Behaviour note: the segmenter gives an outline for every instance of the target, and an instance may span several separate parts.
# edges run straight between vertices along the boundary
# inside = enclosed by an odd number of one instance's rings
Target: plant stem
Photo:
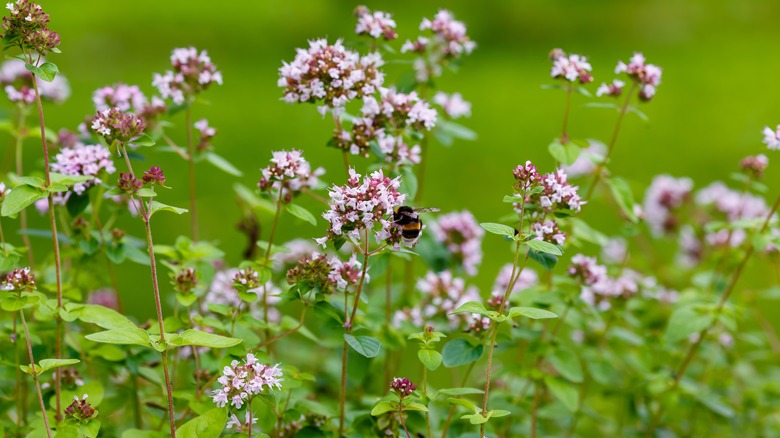
[[[607,162],[614,148],[622,123],[635,90],[637,86],[637,82],[634,82],[626,96],[625,100],[621,108],[620,107],[618,118],[609,143],[608,148],[603,160],[597,165],[594,174],[593,180],[584,199],[589,201],[595,189],[601,178],[603,169]]]
[[[259,350],[287,336],[296,332],[303,326],[306,312],[308,306],[305,306],[302,311],[300,319],[298,325],[272,338],[268,339],[261,344],[254,349]]]
[[[19,106],[19,119],[16,130],[15,139],[16,174],[21,177],[23,174],[23,147],[24,131],[27,129],[24,127],[27,114],[27,110],[24,106]],[[23,209],[20,213],[20,231],[22,235],[22,239],[27,249],[27,255],[28,263],[31,269],[34,269],[34,259],[32,247],[27,231],[28,227],[27,222],[27,210]]]
[[[61,261],[53,198],[51,191],[48,196],[49,220],[53,243],[55,267],[57,298],[58,311],[61,311],[63,305],[62,300],[63,291],[62,284]],[[41,137],[43,150],[46,181],[47,189],[51,184],[49,158],[49,154],[46,136],[43,109],[36,77],[33,73],[33,82],[40,125]],[[62,420],[61,397],[61,366],[55,369],[55,400],[56,412],[55,417],[58,422]],[[63,322],[58,313],[56,317],[55,344],[55,359],[61,359],[61,350],[62,338],[64,334]]]
[[[427,368],[423,363],[423,378],[422,382],[423,390],[423,398],[427,401],[428,397],[427,396]],[[425,413],[426,420],[427,434],[428,437],[432,437],[430,417],[428,410]]]
[[[52,437],[45,405],[43,399],[42,393],[38,378],[37,370],[33,354],[31,341],[30,339],[28,327],[26,322],[23,310],[20,309],[20,313],[22,324],[24,329],[30,363],[32,370],[31,374],[34,381],[41,410],[48,438]]]
[[[403,407],[401,403],[399,403],[398,412],[398,414],[399,420],[407,436],[407,438],[411,438],[411,436],[409,432],[405,423],[404,418]],[[430,437],[430,433],[429,431],[429,435]]]
[[[493,355],[498,328],[498,324],[494,322],[491,325],[490,343],[488,350],[488,359],[486,373],[485,391],[483,396],[482,409],[481,415],[485,415],[487,411],[487,407],[489,395],[491,376]],[[528,259],[527,254],[524,259],[522,265],[518,266],[521,244],[520,242],[517,242],[510,281],[505,292],[504,296],[498,311],[499,315],[503,314],[511,292],[517,280],[520,276]],[[484,438],[485,434],[485,422],[480,425],[480,438]]]
[[[535,382],[534,395],[531,414],[531,438],[536,438],[537,434],[537,414],[540,394],[538,382]]]
[[[249,417],[248,415],[248,431],[247,436],[250,438],[252,437],[252,414],[251,403],[247,412],[248,412]]]
[[[563,123],[561,139],[560,140],[561,144],[566,144],[569,140],[567,129],[569,119],[570,111],[571,96],[573,91],[573,87],[568,85],[566,92],[565,110],[564,111]]]
[[[187,105],[185,112],[186,136],[187,146],[189,155],[188,156],[189,185],[190,205],[191,231],[193,241],[198,241],[198,236],[199,232],[198,225],[197,209],[196,186],[195,161],[195,149],[192,137],[191,106]]]
[[[146,207],[142,199],[139,196],[138,200],[140,208],[142,220],[144,224],[148,251],[149,255],[154,296],[161,344],[167,348],[165,341],[165,333],[159,288],[156,262],[154,251],[154,247],[150,222],[151,213]],[[175,438],[175,428],[174,407],[172,393],[172,385],[168,369],[167,350],[162,352],[162,362],[166,384],[166,391],[168,404],[169,422],[171,437]],[[135,179],[135,175],[124,144],[121,144],[121,150],[129,172]]]
[[[452,420],[456,409],[454,403],[450,408],[448,416],[443,427],[442,438],[446,438]],[[462,387],[465,386],[477,362],[471,362],[463,376],[460,386]]]
[[[736,286],[749,260],[755,251],[755,247],[750,239],[749,246],[733,275],[731,280],[713,312],[716,316],[709,325],[699,332],[698,340],[690,345],[683,360],[678,367],[675,373],[674,378],[668,389],[670,391],[674,389],[678,386],[688,367],[695,355],[699,346],[712,328],[716,325],[718,320],[717,315],[719,315]],[[650,424],[645,433],[647,437],[651,436],[657,427],[664,412],[664,408],[661,404],[657,411],[651,417]],[[763,234],[766,230],[773,216],[780,206],[780,195],[778,195],[771,210],[767,215],[758,233]]]

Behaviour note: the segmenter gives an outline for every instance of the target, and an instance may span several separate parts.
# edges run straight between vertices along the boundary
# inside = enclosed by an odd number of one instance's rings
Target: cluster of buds
[[[171,283],[173,287],[177,292],[185,294],[192,292],[198,283],[195,269],[191,267],[184,268],[174,275],[173,274]]]
[[[597,308],[603,312],[612,308],[612,304],[615,299],[626,299],[637,294],[639,290],[640,283],[643,279],[634,271],[625,269],[619,277],[610,277],[605,266],[598,264],[595,258],[585,256],[581,254],[577,254],[572,258],[572,262],[567,271],[570,276],[578,280],[581,284],[580,298],[586,303]]]
[[[55,156],[55,161],[51,163],[51,170],[65,175],[78,176],[89,176],[94,177],[89,181],[74,183],[73,190],[75,193],[80,195],[90,187],[101,182],[99,176],[104,173],[109,175],[115,173],[116,169],[112,160],[110,151],[105,147],[101,145],[84,145],[80,143],[76,143],[73,147],[63,149]]]
[[[622,90],[626,83],[618,79],[614,79],[612,83],[603,83],[597,88],[596,95],[600,97],[603,96],[619,97],[622,93]]]
[[[0,290],[19,292],[32,292],[36,290],[36,287],[34,275],[29,268],[16,268],[8,274],[0,286]]]
[[[42,10],[41,6],[28,0],[18,0],[14,3],[7,3],[6,7],[10,12],[10,16],[4,17],[2,25],[3,33],[1,37],[6,45],[18,46],[24,49],[29,48],[44,56],[51,51],[58,52],[57,46],[61,43],[58,33],[49,29],[49,15]]]
[[[762,154],[760,154],[753,156],[749,156],[743,159],[740,163],[740,167],[742,171],[750,175],[756,179],[761,179],[765,170],[768,166],[768,159],[766,155]]]
[[[251,267],[247,267],[246,269],[241,269],[233,276],[233,287],[236,291],[243,292],[253,292],[260,287],[259,273]]]
[[[471,212],[465,210],[461,212],[454,212],[440,216],[432,226],[432,231],[435,239],[446,247],[454,262],[461,266],[468,275],[476,275],[478,267],[482,260],[482,252],[481,245],[484,231],[479,225]]]
[[[644,101],[648,101],[652,99],[655,94],[657,87],[660,83],[662,72],[661,68],[655,65],[646,63],[645,57],[640,53],[635,53],[631,58],[628,64],[621,61],[616,65],[615,74],[625,73],[636,83],[639,88],[639,98]]]
[[[278,364],[270,366],[259,363],[254,355],[250,353],[246,357],[243,364],[234,359],[229,366],[225,366],[222,374],[217,381],[222,387],[212,393],[213,402],[219,407],[223,407],[229,404],[237,409],[241,408],[245,403],[249,403],[253,397],[267,390],[281,388],[282,372]]]
[[[515,191],[522,193],[527,193],[540,184],[541,177],[535,165],[533,165],[531,161],[526,161],[525,165],[519,165],[513,170],[513,174],[515,181],[514,187]]]
[[[567,55],[562,49],[556,48],[551,51],[549,57],[553,64],[551,70],[551,77],[555,79],[562,79],[571,82],[579,81],[582,85],[593,81],[593,77],[591,73],[592,67],[585,56],[575,54]]]
[[[470,314],[468,321],[468,326],[464,331],[477,335],[486,332],[490,328],[491,322],[490,318],[479,314]]]
[[[417,82],[425,82],[432,78],[440,75],[444,64],[448,62],[469,54],[473,51],[476,45],[467,34],[467,29],[464,23],[456,20],[451,12],[441,9],[432,20],[424,18],[419,27],[420,31],[431,30],[431,37],[420,36],[414,41],[407,40],[400,50],[404,53],[411,52],[423,55],[414,62]]]
[[[94,408],[91,405],[87,400],[88,395],[84,394],[81,400],[75,395],[73,401],[64,411],[66,419],[71,420],[76,422],[80,422],[93,419],[98,415],[98,411]]]
[[[143,134],[145,127],[145,123],[143,119],[131,113],[126,113],[115,107],[97,112],[91,123],[91,129],[99,135],[104,137],[107,143],[112,144],[115,140],[124,144],[137,137]]]
[[[407,378],[401,378],[395,377],[391,383],[390,387],[392,391],[396,393],[400,399],[410,396],[418,387]]]
[[[333,280],[332,269],[330,261],[326,254],[321,254],[313,253],[301,257],[295,267],[288,270],[286,276],[287,283],[291,285],[304,284],[312,288],[318,289],[320,293],[329,294],[333,292],[335,284]]]
[[[367,35],[375,39],[383,38],[388,41],[398,38],[398,34],[395,30],[396,26],[396,22],[392,19],[391,14],[380,11],[373,12],[364,5],[361,5],[356,8],[354,13],[357,18],[357,22],[355,32],[358,35]]]
[[[330,272],[327,279],[334,284],[340,290],[346,290],[351,285],[356,285],[360,281],[362,268],[362,264],[357,261],[356,254],[353,254],[347,262],[343,262],[335,256],[329,262]],[[366,282],[370,281],[370,277],[366,273],[364,280]]]
[[[281,197],[283,202],[289,202],[302,191],[316,187],[319,183],[319,178],[325,171],[321,168],[312,171],[310,163],[304,158],[301,151],[295,150],[287,151],[273,151],[273,157],[269,166],[261,169],[262,177],[257,186],[262,191],[277,192],[271,195],[277,198]]]
[[[33,80],[33,75],[25,66],[23,61],[16,59],[8,59],[0,68],[0,81],[9,100],[15,103],[29,105],[34,103],[36,99]],[[35,78],[39,93],[41,99],[51,101],[57,103],[61,103],[69,97],[70,93],[70,87],[68,82],[63,75],[57,75],[52,82],[46,82],[39,78]]]
[[[68,388],[72,388],[79,387],[84,385],[84,381],[78,371],[73,367],[66,367],[61,370],[61,378],[63,386]]]
[[[693,186],[692,180],[688,178],[677,178],[667,175],[657,175],[646,192],[643,207],[644,218],[655,235],[659,235],[675,231],[679,225],[679,212],[691,197]]]
[[[162,170],[159,166],[152,166],[149,170],[145,171],[142,176],[142,180],[145,185],[153,186],[158,185],[165,188],[164,184],[166,179]]]
[[[207,119],[203,119],[194,123],[194,128],[198,131],[200,138],[195,148],[199,151],[203,151],[211,148],[211,141],[216,134],[217,133],[216,129],[210,126]]]
[[[374,94],[384,81],[384,73],[377,69],[383,65],[382,57],[376,52],[362,57],[356,52],[346,49],[340,39],[331,45],[324,39],[309,41],[309,49],[299,49],[293,61],[289,63],[285,62],[279,70],[280,77],[277,85],[283,88],[284,100],[289,103],[304,102],[320,102],[324,104],[318,108],[323,115],[330,109],[337,113],[342,111],[347,102],[357,98]]]
[[[214,83],[222,84],[222,74],[213,63],[205,50],[199,52],[193,47],[174,49],[170,58],[172,69],[162,74],[154,73],[152,85],[156,87],[161,96],[165,99],[171,99],[175,104],[180,105],[191,100],[194,96],[207,89]]]
[[[327,236],[315,240],[324,247],[328,240],[335,240],[346,237],[360,241],[362,230],[373,233],[377,242],[386,241],[392,244],[397,244],[400,240],[400,234],[392,219],[395,208],[401,206],[407,196],[398,191],[400,184],[400,177],[393,179],[385,176],[381,170],[375,172],[361,180],[361,175],[357,174],[351,167],[349,171],[350,176],[345,186],[333,186],[329,193],[330,198],[329,209],[322,215],[330,225]],[[380,229],[375,229],[378,224]]]
[[[127,194],[132,195],[136,193],[139,189],[143,187],[144,183],[138,179],[131,173],[120,172],[118,181],[117,185],[119,189]]]

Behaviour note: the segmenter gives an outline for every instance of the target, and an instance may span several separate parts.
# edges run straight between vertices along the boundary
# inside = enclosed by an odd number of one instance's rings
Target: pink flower
[[[527,268],[522,270],[512,289],[511,293],[520,292],[537,284],[538,282],[538,276],[536,272]],[[509,286],[513,269],[513,265],[511,264],[505,264],[501,269],[493,285],[492,291],[502,293],[501,299],[503,299],[503,294]]]
[[[115,107],[121,111],[126,112],[138,112],[148,104],[148,100],[138,86],[134,85],[130,86],[123,83],[118,83],[112,86],[106,86],[98,89],[93,92],[93,102],[98,111],[103,111]]]
[[[172,69],[162,74],[154,73],[152,85],[156,87],[163,98],[172,100],[175,104],[180,105],[210,87],[214,83],[222,85],[222,74],[213,63],[205,50],[199,52],[193,47],[174,49],[170,58]]]
[[[393,40],[398,36],[395,30],[396,26],[396,22],[391,18],[391,14],[380,11],[371,12],[366,6],[359,6],[355,12],[358,20],[356,25],[355,32],[358,35],[367,35],[376,39],[383,38],[386,40]]]
[[[661,68],[655,65],[646,63],[645,58],[642,54],[637,52],[633,55],[628,64],[621,61],[618,62],[615,71],[616,74],[625,73],[639,85],[639,96],[641,100],[647,101],[651,100],[655,93],[657,87],[660,83],[662,72]]]
[[[693,183],[691,179],[687,178],[677,178],[667,175],[658,175],[654,179],[650,186],[646,192],[644,202],[644,218],[650,227],[654,234],[658,235],[675,230],[679,223],[676,213],[685,203],[690,198],[693,187]]]
[[[559,49],[553,51],[551,56],[553,63],[551,70],[551,78],[557,78],[564,79],[570,82],[578,81],[582,84],[588,83],[593,81],[593,77],[591,73],[592,69],[591,65],[587,62],[587,58],[581,55],[575,54],[568,55]]]
[[[321,167],[312,171],[311,166],[303,156],[301,151],[294,150],[273,151],[273,157],[269,166],[261,169],[262,176],[258,184],[259,188],[264,191],[272,191],[276,193],[271,195],[276,199],[279,195],[279,191],[282,191],[281,195],[283,202],[288,202],[304,190],[316,187],[319,183],[319,178],[325,171]]]
[[[55,157],[55,161],[51,163],[51,171],[71,176],[93,176],[91,180],[74,184],[73,191],[77,194],[81,195],[85,190],[93,185],[100,183],[99,175],[103,172],[106,174],[113,174],[116,170],[112,160],[110,151],[105,147],[101,145],[84,145],[78,142],[74,147],[62,149]]]
[[[556,244],[562,246],[565,242],[566,234],[559,231],[557,223],[553,220],[545,220],[547,221],[533,223],[531,227],[532,232],[536,235],[535,240],[540,240]]]
[[[278,363],[272,367],[259,363],[251,352],[246,357],[243,364],[234,359],[230,366],[225,366],[221,377],[217,381],[222,387],[212,393],[212,398],[217,407],[224,407],[229,403],[238,410],[257,395],[271,389],[281,389],[282,373]]]
[[[484,231],[479,225],[471,212],[465,210],[461,212],[454,212],[440,216],[432,226],[432,231],[436,240],[444,245],[453,258],[453,261],[461,265],[466,273],[471,276],[476,275],[478,267],[482,260],[482,252],[481,245]]]
[[[774,130],[769,127],[765,127],[763,131],[764,138],[763,143],[767,145],[770,150],[776,150],[780,149],[780,126],[779,124],[775,130]]]
[[[621,95],[625,83],[615,78],[611,84],[602,83],[597,90],[596,95],[599,96],[608,96],[617,97]]]
[[[0,82],[9,99],[15,103],[31,104],[35,102],[35,95],[33,83],[33,76],[31,72],[25,68],[25,63],[17,59],[9,59],[3,63],[0,69]],[[46,82],[39,78],[36,79],[40,95],[42,99],[60,103],[66,100],[70,95],[70,88],[69,83],[63,75],[59,74],[50,82]]]

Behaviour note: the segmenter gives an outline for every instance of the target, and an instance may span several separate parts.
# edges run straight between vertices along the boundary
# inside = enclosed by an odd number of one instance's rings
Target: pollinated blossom
[[[104,137],[107,143],[111,144],[115,141],[126,143],[135,138],[143,134],[145,127],[145,121],[134,114],[122,112],[116,107],[97,112],[91,123],[91,129],[98,134]]]
[[[772,150],[776,150],[780,149],[780,124],[774,129],[767,126],[762,132],[764,136],[763,143],[767,145],[768,149]]]
[[[431,227],[434,238],[445,246],[456,264],[460,265],[468,275],[476,275],[478,267],[482,260],[482,252],[481,245],[484,232],[470,211],[465,210],[461,212],[453,212],[440,216]]]
[[[19,292],[32,292],[36,290],[35,278],[29,267],[25,268],[18,268],[14,269],[9,273],[7,274],[5,279],[0,286],[0,290]]]
[[[493,285],[492,290],[499,293],[499,299],[503,301],[503,295],[509,286],[513,269],[513,265],[509,263],[503,266],[500,270]],[[510,293],[519,292],[538,284],[538,274],[531,269],[525,268],[520,273]]]
[[[563,79],[572,82],[578,81],[582,85],[593,81],[593,77],[591,73],[592,69],[591,64],[587,62],[587,57],[581,55],[575,54],[568,55],[560,49],[554,49],[550,55],[553,64],[551,68],[551,77],[555,79]]]
[[[194,123],[194,128],[198,131],[200,138],[196,146],[197,151],[202,151],[211,148],[211,141],[216,134],[217,130],[210,126],[207,119],[202,119]]]
[[[536,222],[531,225],[531,230],[536,236],[534,239],[556,244],[562,246],[565,242],[567,235],[559,230],[557,222],[553,220],[546,220],[543,222]]]
[[[357,259],[356,254],[353,254],[347,262],[343,262],[336,257],[332,257],[327,264],[330,268],[330,272],[328,275],[328,280],[334,284],[338,290],[346,290],[349,285],[357,285],[360,281],[362,269],[362,264]],[[364,282],[370,282],[370,277],[366,273]]]
[[[254,355],[249,353],[241,364],[238,360],[233,360],[230,365],[223,368],[222,374],[217,381],[223,387],[212,392],[213,402],[219,407],[223,407],[229,404],[238,410],[246,403],[250,403],[255,396],[273,389],[281,389],[282,372],[278,364],[270,366],[259,363]]]
[[[65,408],[64,413],[66,418],[79,422],[92,419],[96,417],[98,413],[98,411],[92,407],[91,403],[87,399],[88,395],[84,394],[82,398],[80,399],[75,395],[73,401],[69,406]]]
[[[357,20],[355,31],[356,35],[367,35],[375,39],[382,38],[387,41],[395,39],[398,37],[396,30],[396,23],[392,18],[391,14],[386,12],[378,11],[373,12],[365,6],[361,5],[356,8],[355,13]]]
[[[402,399],[405,397],[410,396],[418,387],[407,378],[401,378],[395,377],[391,383],[390,387],[392,391],[393,391]]]
[[[669,175],[657,175],[646,192],[643,207],[645,220],[655,235],[659,235],[676,230],[679,224],[677,213],[691,197],[694,182],[689,178],[676,178]]]
[[[73,187],[74,192],[79,195],[83,193],[90,187],[100,183],[99,175],[104,174],[109,175],[115,173],[116,169],[112,160],[110,151],[105,147],[101,145],[84,145],[80,143],[76,143],[73,147],[61,149],[50,166],[52,171],[71,176],[89,176],[94,177],[88,181],[75,183]]]
[[[18,59],[9,59],[3,63],[0,69],[0,82],[9,100],[15,103],[26,104],[32,104],[36,101],[33,80],[33,75],[30,71],[26,69],[24,62]],[[41,99],[59,103],[65,101],[70,95],[70,88],[69,83],[63,75],[58,74],[53,81],[47,82],[35,77]]]
[[[455,119],[462,117],[470,117],[471,113],[471,103],[464,100],[461,94],[456,92],[449,95],[443,92],[437,92],[433,98],[433,102],[441,107],[450,118]]]
[[[637,52],[631,58],[627,64],[621,61],[619,61],[615,69],[615,74],[625,73],[636,82],[639,89],[639,98],[644,101],[650,101],[656,93],[656,89],[660,83],[662,72],[661,68],[655,65],[647,63],[643,54]]]
[[[3,32],[2,39],[32,50],[45,57],[50,51],[55,51],[60,42],[60,37],[57,32],[53,31],[48,28],[50,20],[49,15],[43,11],[40,5],[27,0],[6,3],[6,8],[10,11],[10,15],[3,18],[2,27]]]
[[[154,73],[152,85],[157,88],[163,99],[171,99],[175,104],[180,105],[188,101],[201,92],[206,90],[214,83],[222,85],[223,81],[222,74],[213,63],[205,50],[199,51],[193,47],[174,49],[170,58],[172,69],[162,74]]]
[[[324,247],[328,240],[334,240],[345,237],[351,239],[360,240],[362,231],[373,234],[377,243],[386,240],[393,244],[397,244],[400,239],[400,234],[394,224],[392,217],[395,208],[401,206],[407,196],[399,192],[400,176],[393,179],[385,176],[381,170],[376,171],[361,180],[361,175],[356,173],[355,169],[350,168],[347,184],[343,186],[333,186],[329,191],[330,200],[329,205],[329,210],[322,215],[330,225],[327,236],[317,239],[317,243]]]
[[[606,150],[606,146],[601,142],[590,140],[588,147],[581,150],[579,155],[572,165],[562,165],[561,167],[570,178],[576,178],[578,177],[592,174],[597,168],[597,164],[603,161]]]
[[[412,308],[406,308],[396,312],[393,319],[396,326],[408,321],[416,327],[422,327],[426,322],[439,318],[444,318],[452,329],[468,322],[469,314],[451,314],[457,308],[469,301],[481,301],[480,293],[475,286],[467,286],[463,278],[453,276],[450,271],[434,272],[430,271],[423,278],[419,279],[416,286],[423,296],[422,302]]]
[[[265,168],[261,169],[262,177],[257,186],[263,191],[273,191],[282,193],[273,196],[277,197],[281,196],[282,200],[288,202],[303,190],[313,188],[319,184],[319,176],[325,173],[322,167],[312,171],[310,164],[303,156],[301,151],[295,150],[287,151],[273,151],[273,157],[270,165]]]
[[[742,171],[748,173],[753,177],[757,179],[761,179],[765,170],[768,166],[768,157],[762,153],[757,155],[745,157],[740,163],[740,167]]]
[[[319,109],[323,115],[330,109],[337,114],[343,111],[344,105],[353,99],[374,94],[384,81],[384,73],[378,69],[384,64],[379,53],[372,53],[362,57],[356,52],[346,49],[340,39],[331,45],[324,39],[309,41],[309,49],[298,49],[294,59],[291,63],[284,62],[279,71],[280,77],[277,85],[283,88],[284,100],[289,103],[304,102],[323,102]]]
[[[605,96],[617,97],[621,95],[625,83],[618,79],[614,79],[611,84],[602,83],[596,91],[596,95],[600,97]]]
[[[252,425],[257,422],[257,418],[251,416],[250,408],[246,410],[244,417],[244,421],[239,420],[235,413],[231,414],[226,425],[226,428],[234,430],[238,433],[248,433],[249,429],[250,421]]]

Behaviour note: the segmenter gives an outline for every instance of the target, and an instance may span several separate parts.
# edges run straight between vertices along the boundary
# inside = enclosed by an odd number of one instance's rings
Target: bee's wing
[[[418,214],[421,213],[433,213],[438,212],[441,210],[438,208],[418,208],[413,210]]]

